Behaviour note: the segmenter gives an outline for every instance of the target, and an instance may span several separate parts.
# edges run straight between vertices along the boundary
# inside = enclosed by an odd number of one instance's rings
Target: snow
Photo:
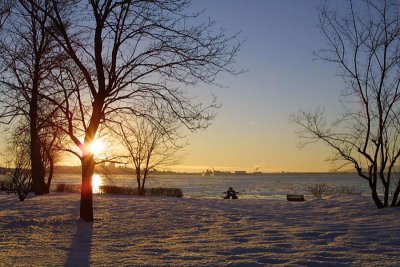
[[[249,199],[229,200],[192,198],[188,199],[106,195],[94,195],[95,222],[87,223],[79,220],[79,194],[55,194],[30,198],[20,204],[14,196],[0,193],[0,266],[221,266],[261,266],[275,264],[298,266],[396,266],[400,261],[400,209],[376,209],[370,198],[363,196],[334,197],[326,200],[311,200],[297,203],[281,200]]]

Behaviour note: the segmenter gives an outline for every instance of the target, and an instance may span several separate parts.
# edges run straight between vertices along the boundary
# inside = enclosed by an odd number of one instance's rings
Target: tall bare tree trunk
[[[53,177],[54,171],[54,161],[51,157],[50,155],[49,160],[49,171],[47,179],[46,190],[46,194],[49,194],[50,193],[50,189],[51,183]]]
[[[31,147],[31,168],[32,180],[33,190],[36,196],[37,195],[42,195],[46,193],[46,185],[44,181],[44,175],[45,175],[43,163],[41,160],[40,153],[40,146],[38,141],[37,140],[37,136],[32,135],[31,138],[32,138]]]
[[[31,170],[33,190],[36,195],[41,195],[46,193],[46,185],[44,180],[45,174],[44,165],[42,161],[41,151],[40,147],[40,143],[37,126],[38,120],[38,89],[37,82],[35,83],[32,89],[32,96],[31,100],[29,113],[30,125],[30,136],[31,140],[30,144],[31,164]]]
[[[386,183],[384,185],[384,207],[388,207],[389,205],[389,185],[390,184]]]
[[[85,136],[83,154],[81,158],[82,172],[82,184],[81,193],[80,214],[80,218],[88,222],[93,222],[93,200],[92,183],[92,179],[94,172],[95,162],[94,155],[87,148],[89,144],[95,140],[96,133],[100,124],[100,119],[104,102],[104,99],[102,99],[93,101],[93,106],[92,119],[86,131],[86,135]]]
[[[400,201],[398,202],[397,202],[399,194],[400,194],[400,181],[398,185],[396,188],[395,192],[393,194],[393,198],[391,203],[391,207],[400,206]]]
[[[148,173],[148,170],[146,166],[146,170],[145,168],[142,182],[141,191],[141,195],[144,195],[144,191],[146,178]]]
[[[89,154],[83,156],[81,160],[82,168],[82,186],[81,191],[80,214],[80,218],[86,221],[91,222],[93,221],[93,202],[92,181],[92,177],[94,173],[94,169],[95,163],[93,154],[89,153]]]
[[[141,179],[141,172],[140,167],[138,168],[136,168],[136,174],[138,189],[138,195],[142,195]]]
[[[371,193],[373,200],[375,203],[378,209],[379,208],[383,208],[385,207],[381,200],[380,199],[376,190],[376,184],[370,184],[371,192]]]

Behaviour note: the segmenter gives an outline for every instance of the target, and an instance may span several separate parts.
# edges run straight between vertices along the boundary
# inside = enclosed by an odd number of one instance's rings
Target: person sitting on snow
[[[234,191],[232,187],[228,187],[230,188],[226,191],[226,197],[225,195],[224,199],[238,199],[237,192],[235,190]]]

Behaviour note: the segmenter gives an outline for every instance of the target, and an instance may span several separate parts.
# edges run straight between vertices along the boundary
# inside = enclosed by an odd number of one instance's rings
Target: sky
[[[265,172],[297,171],[304,172],[314,172],[329,171],[334,167],[326,160],[333,152],[321,144],[313,144],[300,149],[300,140],[295,133],[298,127],[289,121],[291,116],[301,110],[311,110],[322,106],[328,114],[335,114],[340,112],[339,96],[345,84],[337,74],[337,66],[316,59],[313,53],[327,46],[318,28],[318,12],[317,8],[321,1],[305,0],[301,1],[291,0],[270,1],[256,0],[198,0],[193,2],[192,9],[204,11],[203,17],[209,17],[216,20],[217,24],[231,34],[240,32],[240,38],[245,40],[237,58],[236,67],[246,69],[245,73],[238,76],[221,75],[217,82],[223,84],[223,88],[202,85],[195,89],[191,89],[191,93],[199,95],[201,99],[211,93],[217,96],[218,101],[222,106],[217,112],[217,116],[208,129],[190,135],[189,141],[190,145],[186,148],[185,156],[178,167],[182,170],[203,170],[207,168],[214,168],[220,170],[240,170],[253,171],[256,167]]]
[[[213,93],[221,107],[217,111],[217,116],[209,128],[189,135],[189,144],[185,149],[180,164],[169,168],[176,171],[198,172],[210,169],[235,171],[240,170],[251,172],[257,169],[264,172],[322,172],[329,171],[334,167],[326,160],[331,155],[331,151],[322,144],[312,144],[300,149],[300,140],[295,133],[299,128],[290,121],[290,116],[302,110],[309,111],[322,106],[330,116],[341,111],[339,96],[345,85],[337,74],[337,66],[316,59],[313,53],[327,46],[318,28],[318,6],[325,1],[310,0],[194,0],[191,9],[195,11],[203,10],[202,22],[210,18],[216,21],[217,28],[224,28],[229,36],[239,32],[239,39],[244,41],[236,61],[235,68],[247,70],[238,76],[223,74],[218,77],[217,81],[222,87],[201,84],[195,88],[186,88],[191,95],[198,95],[198,101],[207,103]],[[328,2],[340,7],[345,1]],[[74,165],[68,157],[62,164]]]

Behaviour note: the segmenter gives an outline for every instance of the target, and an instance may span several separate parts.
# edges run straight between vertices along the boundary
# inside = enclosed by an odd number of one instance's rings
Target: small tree
[[[343,94],[345,111],[343,115],[330,125],[321,110],[314,112],[301,112],[293,119],[301,128],[299,135],[310,142],[321,141],[334,150],[335,154],[332,160],[340,162],[339,168],[349,165],[353,166],[360,177],[366,180],[370,186],[372,198],[378,208],[400,205],[398,198],[400,191],[399,178],[395,176],[394,167],[399,164],[400,148],[400,9],[399,2],[389,0],[373,1],[360,1],[356,4],[352,1],[348,1],[348,11],[347,15],[341,15],[325,7],[321,8],[320,22],[321,30],[328,43],[328,47],[318,53],[319,57],[326,61],[335,63],[340,67],[341,75],[348,86]],[[393,192],[391,202],[389,196]]]
[[[178,141],[182,138],[178,132],[178,126],[172,122],[165,119],[155,123],[142,118],[135,118],[119,124],[119,130],[117,134],[124,148],[128,153],[128,163],[134,166],[138,190],[139,195],[144,195],[146,178],[148,177],[149,171],[159,166],[166,166],[176,164],[179,159],[177,152],[184,146]]]
[[[18,196],[20,202],[23,202],[31,190],[32,188],[31,163],[30,165],[29,138],[29,136],[26,131],[22,130],[18,127],[14,129],[12,134],[8,141],[7,152],[2,155],[5,160],[7,166],[9,170],[10,176],[10,181],[13,189]]]
[[[55,165],[61,158],[61,153],[63,149],[62,141],[65,136],[59,129],[52,124],[47,124],[49,125],[44,126],[41,131],[39,136],[42,160],[45,172],[45,179],[44,179],[46,187],[45,189],[45,193],[50,193],[50,189],[52,180],[54,175],[54,169]]]
[[[11,173],[11,179],[13,187],[17,194],[20,202],[23,202],[31,190],[32,188],[32,180],[29,155],[26,150],[17,147],[14,161],[15,165],[14,169]]]

